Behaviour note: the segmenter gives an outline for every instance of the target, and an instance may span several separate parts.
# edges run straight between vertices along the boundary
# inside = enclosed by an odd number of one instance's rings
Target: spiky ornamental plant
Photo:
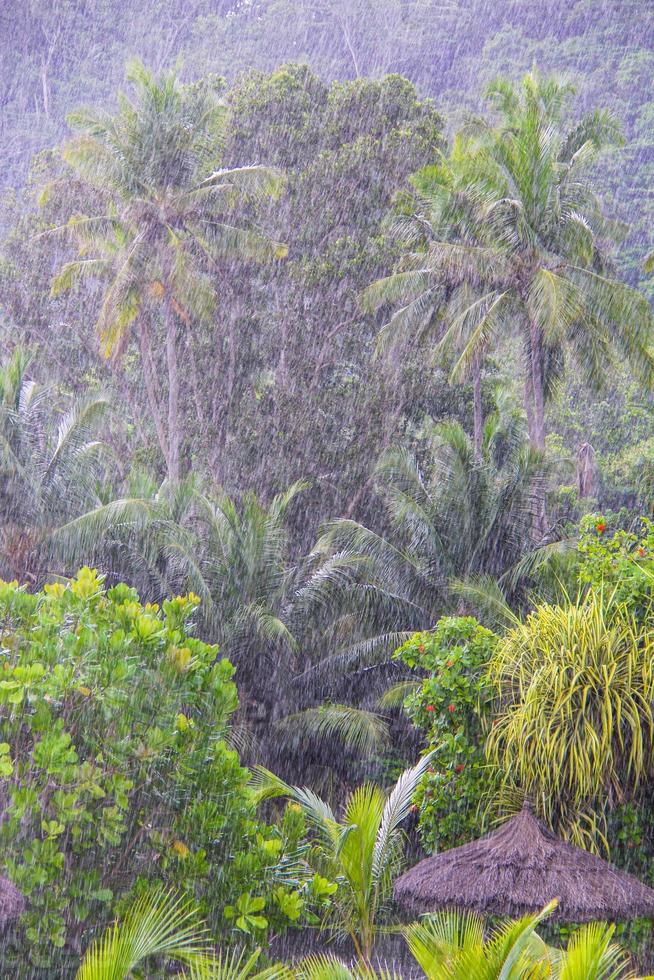
[[[557,825],[582,847],[608,847],[603,830],[607,810],[629,798],[652,773],[651,759],[654,742],[654,640],[648,625],[640,626],[626,608],[598,590],[591,590],[583,598],[557,606],[539,605],[522,624],[509,631],[497,647],[490,662],[489,679],[498,697],[498,716],[491,729],[487,747],[491,759],[504,774],[506,788],[516,787],[533,799],[549,823]]]
[[[338,819],[329,805],[309,789],[290,786],[266,769],[257,766],[254,783],[257,799],[262,800],[282,796],[288,797],[301,807],[317,834],[315,858],[317,872],[326,873],[340,883],[332,899],[332,914],[325,925],[335,933],[350,936],[363,968],[369,968],[376,938],[380,930],[385,907],[390,897],[393,880],[400,868],[403,852],[403,836],[400,825],[408,815],[414,793],[430,762],[430,753],[415,766],[402,774],[388,795],[374,784],[364,784],[353,790],[346,801],[342,819]]]
[[[210,322],[217,305],[222,264],[230,259],[263,261],[284,257],[287,247],[273,241],[266,233],[248,225],[239,211],[248,199],[277,194],[281,185],[280,173],[258,164],[225,170],[218,168],[225,127],[225,111],[210,81],[183,86],[172,72],[157,78],[138,61],[127,68],[130,97],[121,93],[116,115],[87,110],[73,114],[68,121],[81,134],[64,148],[64,158],[78,176],[96,192],[105,209],[101,214],[72,216],[66,229],[79,246],[80,258],[65,265],[51,284],[54,295],[90,275],[106,284],[97,326],[104,354],[118,358],[136,326],[148,404],[170,480],[176,482],[181,476],[180,387],[177,338],[181,330],[190,330],[199,323]],[[167,412],[163,410],[153,357],[154,344],[164,345],[167,374]],[[164,331],[160,341],[157,327],[160,321]]]

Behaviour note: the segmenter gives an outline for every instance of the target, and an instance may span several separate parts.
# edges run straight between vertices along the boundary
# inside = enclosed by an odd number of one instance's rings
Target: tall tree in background
[[[438,160],[410,178],[417,195],[410,202],[410,212],[394,216],[389,223],[389,236],[405,251],[392,274],[375,281],[365,291],[363,300],[366,307],[374,311],[390,304],[397,307],[378,335],[378,350],[385,351],[404,341],[436,341],[436,349],[447,354],[455,342],[459,352],[465,349],[470,338],[466,333],[470,318],[467,312],[471,306],[485,305],[479,294],[483,283],[467,269],[444,270],[442,263],[433,261],[431,244],[435,242],[455,243],[465,247],[480,245],[479,199],[475,189],[475,170],[470,168],[471,158],[467,141],[457,137],[448,156],[440,152]],[[472,378],[473,396],[473,433],[475,456],[478,463],[482,460],[483,422],[481,371],[484,351],[477,349],[472,359],[459,359],[452,370],[452,380],[460,380],[468,374]],[[407,201],[400,201],[400,212],[406,212]]]
[[[455,371],[475,370],[496,336],[519,335],[524,359],[524,401],[532,447],[541,451],[545,444],[545,402],[563,368],[565,352],[570,352],[583,375],[592,385],[601,382],[615,351],[627,358],[649,384],[654,376],[654,361],[650,349],[654,335],[654,319],[645,297],[612,276],[607,250],[615,231],[604,217],[587,172],[600,148],[619,139],[617,126],[607,112],[595,112],[569,130],[562,124],[572,88],[534,74],[526,76],[519,87],[500,80],[489,89],[489,97],[501,114],[498,127],[480,121],[473,126],[474,141],[467,139],[462,163],[464,179],[457,186],[452,179],[452,169],[433,172],[430,213],[422,222],[430,234],[427,249],[407,255],[401,272],[372,286],[368,294],[369,301],[404,300],[405,304],[388,325],[429,322],[434,301],[449,283],[469,284],[469,299],[459,290],[457,315],[451,320],[445,340],[456,342],[461,352]],[[465,236],[461,235],[461,211],[465,208]],[[438,202],[437,222],[433,222],[433,202]]]
[[[221,265],[226,259],[265,260],[284,257],[287,249],[247,223],[238,209],[246,200],[279,192],[280,173],[263,165],[218,169],[225,128],[225,112],[211,80],[188,86],[180,83],[173,72],[156,79],[140,62],[133,62],[126,71],[132,98],[121,94],[117,114],[81,110],[69,119],[80,135],[65,147],[64,158],[77,174],[97,192],[103,213],[73,217],[67,227],[79,245],[80,259],[66,263],[52,284],[55,294],[88,275],[107,282],[97,325],[105,355],[118,358],[128,343],[132,326],[136,325],[148,403],[170,481],[177,482],[181,476],[180,385],[178,358],[179,331],[212,318],[217,305]],[[153,361],[153,344],[157,343],[161,323],[167,370],[167,411],[161,404],[160,387]]]
[[[562,122],[573,89],[530,73],[518,87],[502,80],[490,87],[488,95],[501,116],[498,127],[478,123],[476,149],[469,165],[469,192],[478,198],[477,231],[481,244],[473,246],[434,242],[429,253],[433,264],[444,276],[459,275],[484,284],[485,294],[462,311],[459,318],[468,339],[461,356],[461,366],[474,361],[496,335],[519,332],[524,360],[524,398],[532,447],[542,450],[545,444],[545,401],[562,370],[565,351],[571,353],[579,370],[592,385],[600,383],[615,351],[627,358],[648,383],[654,376],[654,361],[650,349],[654,335],[654,319],[645,297],[612,276],[607,250],[615,231],[604,217],[588,174],[600,148],[619,139],[617,125],[607,112],[594,112],[570,129]]]

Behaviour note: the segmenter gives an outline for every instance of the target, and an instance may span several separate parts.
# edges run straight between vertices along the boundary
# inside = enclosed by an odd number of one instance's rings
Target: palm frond
[[[382,749],[389,743],[390,734],[387,722],[377,713],[343,704],[334,704],[328,703],[318,707],[306,709],[286,717],[277,724],[281,731],[319,740],[335,738],[343,743],[344,747],[365,756]]]

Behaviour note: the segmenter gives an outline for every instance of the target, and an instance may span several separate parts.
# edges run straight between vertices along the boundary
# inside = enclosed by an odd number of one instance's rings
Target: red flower
[[[456,706],[453,704],[449,704],[447,709],[450,713],[454,713],[456,709]]]
[[[435,711],[435,707],[431,704],[426,707],[426,711],[429,712],[433,712]]]
[[[596,525],[596,531],[600,534],[604,533],[605,529],[606,529],[606,525],[603,521],[599,521]]]
[[[455,768],[455,772],[459,773],[463,772],[465,768],[465,764],[458,764]]]
[[[638,553],[639,557],[645,557],[645,553],[646,555],[645,548],[641,547],[638,549]]]

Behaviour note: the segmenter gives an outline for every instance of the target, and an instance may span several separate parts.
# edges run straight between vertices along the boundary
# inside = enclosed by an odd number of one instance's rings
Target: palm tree
[[[457,266],[467,266],[487,286],[483,310],[468,309],[475,327],[463,356],[468,359],[497,332],[517,325],[522,344],[525,367],[525,402],[532,445],[543,449],[545,438],[544,401],[562,367],[563,351],[570,350],[585,378],[594,385],[602,381],[614,350],[628,359],[647,384],[652,382],[654,363],[651,351],[654,321],[646,298],[612,276],[606,249],[615,232],[604,216],[588,176],[588,169],[603,145],[620,140],[617,125],[607,112],[594,112],[569,130],[561,122],[573,91],[571,87],[530,73],[518,88],[500,80],[489,88],[489,96],[502,119],[497,129],[479,125],[475,189],[483,201],[479,217],[488,229],[487,244],[466,254],[456,249],[443,259]]]
[[[428,291],[453,281],[470,284],[471,293],[449,325],[443,341],[463,346],[454,374],[473,368],[497,336],[518,334],[524,362],[524,398],[532,447],[542,450],[545,444],[545,402],[562,370],[564,352],[570,350],[586,380],[597,385],[608,370],[613,350],[627,358],[648,385],[654,376],[652,349],[654,319],[644,296],[612,276],[606,248],[615,232],[602,213],[587,172],[601,146],[619,139],[617,126],[607,112],[595,112],[567,130],[561,121],[573,90],[568,86],[529,73],[518,87],[499,80],[487,92],[501,117],[497,128],[478,122],[472,139],[466,139],[463,199],[475,203],[467,212],[467,240],[431,239],[426,249],[406,258],[406,270],[395,280],[396,296],[426,310]],[[379,287],[380,299],[392,299],[392,280]],[[405,317],[410,305],[395,316]]]
[[[133,62],[126,70],[132,98],[121,94],[116,115],[83,110],[70,117],[70,125],[81,134],[67,145],[63,155],[76,174],[98,195],[103,213],[72,217],[66,228],[79,245],[80,259],[66,263],[51,285],[55,294],[88,276],[104,281],[106,286],[97,324],[104,355],[118,357],[127,344],[132,326],[137,327],[147,400],[171,482],[180,479],[180,383],[177,345],[180,328],[188,330],[197,322],[210,322],[218,301],[218,282],[225,259],[266,260],[285,256],[286,248],[243,221],[237,210],[246,200],[277,193],[280,186],[280,173],[260,165],[219,170],[220,149],[225,134],[225,111],[210,81],[183,86],[172,72],[157,79],[139,62]],[[168,387],[167,413],[162,412],[152,333],[157,321],[162,319]]]
[[[479,246],[479,202],[474,180],[476,172],[469,142],[459,135],[454,141],[448,157],[441,153],[436,162],[410,178],[415,191],[413,212],[389,221],[389,233],[404,251],[393,273],[374,282],[364,292],[363,305],[372,312],[392,304],[396,309],[378,335],[377,350],[386,350],[402,342],[436,340],[436,352],[447,355],[455,339],[460,353],[469,340],[470,317],[465,314],[468,309],[481,301],[478,286],[468,270],[446,270],[430,260],[432,243],[445,241],[463,246]],[[452,380],[464,378],[468,368],[473,382],[473,434],[475,454],[479,461],[482,453],[483,425],[481,370],[484,352],[480,348],[466,365],[460,359],[452,372]]]
[[[427,628],[458,603],[451,590],[453,580],[468,580],[471,576],[498,578],[512,568],[528,548],[534,503],[545,484],[546,472],[542,458],[526,445],[522,415],[500,401],[500,409],[488,418],[484,428],[481,463],[477,461],[471,440],[458,423],[437,423],[430,428],[429,470],[425,474],[409,451],[394,449],[384,454],[377,468],[378,489],[386,510],[387,533],[379,533],[352,520],[340,519],[329,524],[314,547],[315,570],[298,594],[298,607],[317,608],[326,621],[325,638],[331,650],[323,665],[376,663],[384,659],[414,631]]]
[[[622,949],[612,942],[615,926],[597,923],[585,926],[573,934],[566,951],[549,948],[535,932],[537,925],[557,907],[555,900],[538,914],[498,926],[489,936],[485,936],[483,919],[473,914],[449,911],[424,919],[406,929],[406,937],[409,949],[429,980],[467,980],[470,976],[480,980],[555,980],[626,980],[634,975],[628,970],[628,957]]]
[[[52,540],[59,554],[83,553],[118,579],[132,581],[151,602],[190,588],[201,597],[202,630],[237,667],[239,683],[247,693],[281,710],[283,700],[280,693],[289,678],[298,645],[290,624],[293,594],[297,585],[297,572],[290,560],[286,518],[290,506],[307,485],[299,481],[272,499],[267,507],[250,492],[238,502],[221,492],[204,492],[193,477],[159,486],[141,473],[132,478],[133,495],[102,505],[59,528]]]
[[[325,924],[335,935],[349,935],[361,964],[368,969],[370,965],[376,936],[380,930],[386,904],[390,898],[393,879],[400,869],[403,853],[403,837],[400,825],[408,814],[414,793],[430,762],[430,753],[414,767],[405,771],[387,796],[375,784],[364,784],[353,790],[346,801],[342,820],[338,819],[328,804],[309,789],[290,786],[263,767],[256,767],[254,784],[258,800],[287,796],[301,807],[317,834],[315,853],[316,870],[339,882],[338,890],[332,897],[331,917]]]
[[[535,931],[540,922],[550,914],[557,904],[553,901],[538,914],[502,924],[486,936],[483,919],[475,915],[451,910],[426,918],[405,928],[405,935],[410,952],[427,980],[591,980],[636,980],[628,965],[628,956],[613,940],[616,926],[597,923],[584,926],[573,934],[565,951],[548,947]],[[351,967],[331,957],[314,956],[297,964],[293,973],[300,980],[390,980],[399,974],[386,968]]]
[[[291,973],[283,967],[273,966],[260,970],[256,969],[259,949],[248,955],[236,950],[226,955],[216,954],[210,948],[208,931],[199,918],[198,909],[193,903],[184,901],[163,890],[158,890],[143,895],[133,903],[123,918],[104,933],[87,951],[76,975],[76,980],[125,980],[134,975],[132,971],[138,969],[138,976],[146,975],[141,972],[149,960],[163,958],[184,965],[184,972],[178,975],[189,980],[291,980]]]
[[[0,575],[25,581],[28,577],[33,581],[45,571],[47,560],[47,539],[54,529],[98,503],[108,456],[108,447],[97,439],[97,430],[109,407],[107,397],[99,393],[68,399],[60,397],[52,385],[41,386],[29,378],[31,358],[26,351],[16,347],[0,366],[0,569]]]

